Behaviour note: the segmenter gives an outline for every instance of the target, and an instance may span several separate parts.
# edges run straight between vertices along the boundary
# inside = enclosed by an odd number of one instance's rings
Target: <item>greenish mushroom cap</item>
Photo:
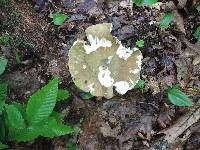
[[[129,90],[131,90],[140,79],[141,62],[142,58],[142,54],[138,48],[125,48],[118,39],[111,34],[112,27],[112,23],[102,23],[104,24],[99,24],[88,27],[85,32],[88,40],[88,42],[81,40],[77,40],[74,44],[69,51],[69,60],[68,64],[71,75],[75,84],[81,89],[86,92],[90,92],[93,96],[102,96],[108,98],[113,98],[113,86],[119,94],[125,94]]]

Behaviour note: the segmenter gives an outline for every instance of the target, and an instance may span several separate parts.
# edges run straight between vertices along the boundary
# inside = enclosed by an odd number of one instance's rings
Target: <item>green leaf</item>
[[[26,111],[27,117],[27,119],[30,125],[33,125],[38,123],[48,118],[49,116],[52,112],[54,107],[55,107],[58,90],[58,79],[55,79],[51,81],[45,86],[40,90],[38,91],[30,97],[28,103]]]
[[[58,123],[55,119],[50,119],[48,123],[48,126],[55,135],[55,136],[59,136],[67,134],[69,134],[73,133],[73,128],[70,127],[70,126]]]
[[[7,138],[8,132],[8,128],[9,124],[8,126],[8,120],[7,115],[5,111],[4,110],[0,116],[0,141],[1,141],[5,142]]]
[[[22,116],[22,115],[18,109],[13,105],[6,105],[6,110],[8,118],[9,124],[11,127],[11,128],[18,129],[24,129],[25,127],[25,122]]]
[[[194,37],[197,39],[199,39],[200,35],[200,24],[196,29],[194,33]]]
[[[5,103],[6,96],[7,96],[8,82],[6,82],[8,81],[4,82],[1,84],[0,85],[0,115],[3,109],[3,107]]]
[[[14,51],[15,57],[17,64],[20,64],[21,62],[21,56],[18,50],[16,49],[12,50]]]
[[[54,110],[50,116],[50,118],[55,118],[57,122],[61,123],[62,121],[63,123],[64,117],[65,116],[61,113],[59,113],[55,111]]]
[[[5,58],[0,58],[0,75],[4,73],[2,72],[4,72],[8,62],[9,61]]]
[[[57,97],[57,101],[61,101],[66,100],[70,97],[70,95],[69,91],[61,89],[59,89],[58,92]]]
[[[145,81],[143,80],[139,80],[137,84],[136,84],[134,88],[139,89],[144,89],[145,83]]]
[[[79,150],[78,147],[78,145],[76,144],[70,143],[68,147],[68,150]]]
[[[144,3],[147,5],[151,5],[157,3],[157,0],[144,0]]]
[[[134,3],[138,6],[147,5],[151,5],[156,3],[158,1],[156,0],[133,0],[133,4]]]
[[[133,4],[134,2],[137,6],[141,6],[144,5],[144,0],[133,0]]]
[[[178,87],[174,86],[168,89],[168,98],[172,104],[176,105],[177,106],[192,106],[193,104],[192,100],[184,93],[178,89],[176,88]]]
[[[199,13],[200,11],[200,6],[199,4],[196,8]]]
[[[63,25],[65,21],[68,17],[66,14],[59,13],[55,13],[54,15],[53,13],[53,21],[54,25]]]
[[[10,140],[21,142],[34,141],[32,140],[36,139],[39,135],[38,129],[37,131],[34,127],[30,126],[30,127],[23,129],[13,129],[9,130],[9,136]]]
[[[7,34],[3,34],[5,35],[0,36],[0,45],[8,46],[8,45],[12,44],[13,40],[13,37]]]
[[[2,144],[0,141],[0,150],[2,150],[8,148],[8,145]]]
[[[25,120],[27,120],[26,113],[26,106],[23,104],[15,102],[13,102],[12,105],[14,105],[19,111],[24,119]]]
[[[42,124],[43,125],[37,127],[39,132],[40,132],[40,135],[44,137],[48,137],[51,138],[63,135],[69,134],[73,132],[73,129],[71,127],[57,122],[56,119],[52,118],[51,118],[46,122]]]
[[[160,28],[165,29],[163,28],[167,28],[173,19],[174,15],[174,13],[166,13],[166,15],[165,13],[163,17],[160,21]]]
[[[142,47],[144,47],[144,40],[137,40],[136,43],[137,46],[141,48]]]

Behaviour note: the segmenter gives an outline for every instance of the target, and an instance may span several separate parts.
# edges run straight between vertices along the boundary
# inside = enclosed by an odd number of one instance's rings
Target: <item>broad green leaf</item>
[[[68,146],[68,150],[79,150],[78,147],[78,145],[76,144],[70,143]]]
[[[65,21],[68,17],[66,14],[59,13],[55,13],[54,15],[53,13],[53,21],[54,25],[63,25]]]
[[[7,81],[0,84],[0,114],[1,114],[3,107],[5,103],[6,96],[7,96],[8,82]]]
[[[11,127],[11,128],[18,129],[24,129],[25,127],[25,122],[23,117],[22,116],[22,115],[18,109],[13,105],[6,105],[6,110],[8,118],[9,123]]]
[[[51,130],[52,131],[54,132],[55,136],[59,136],[67,134],[73,133],[73,130],[70,126],[58,123],[55,119],[50,119],[48,123],[48,126]]]
[[[174,15],[174,13],[166,13],[166,15],[165,13],[163,17],[160,21],[160,28],[167,28],[173,19]]]
[[[142,47],[144,47],[144,40],[137,40],[136,43],[137,46],[141,48]]]
[[[194,33],[194,37],[197,39],[199,39],[200,35],[200,24],[196,29]]]
[[[8,148],[8,145],[2,144],[0,141],[0,150],[2,150]]]
[[[25,129],[13,129],[9,130],[9,136],[10,140],[18,141],[19,142],[23,142],[32,141],[37,138],[40,134],[39,134],[38,130],[37,130],[33,127],[29,127]]]
[[[158,1],[156,0],[144,0],[144,3],[147,5],[151,5],[156,3]]]
[[[30,97],[28,102],[26,111],[27,117],[27,119],[30,125],[33,125],[38,123],[48,118],[49,116],[52,112],[54,107],[55,107],[58,90],[58,79],[55,79],[51,81],[45,86],[40,90],[38,91]]]
[[[4,110],[0,116],[0,141],[5,142],[6,139],[8,134],[8,125],[9,127],[8,122],[7,116],[5,111]]]
[[[4,73],[2,72],[4,72],[8,62],[9,61],[5,58],[0,58],[0,75]]]
[[[57,101],[61,101],[66,100],[70,97],[70,95],[69,91],[61,89],[59,89],[58,92],[57,97]]]
[[[73,132],[73,129],[71,127],[57,122],[56,119],[52,118],[54,119],[50,118],[48,121],[42,124],[37,126],[38,130],[39,131],[41,136],[46,137],[52,138],[55,137],[63,135],[69,134]]]
[[[145,83],[145,81],[143,80],[139,80],[137,84],[136,84],[134,88],[139,89],[144,89]]]
[[[19,111],[24,119],[25,120],[27,120],[26,113],[26,106],[23,104],[15,102],[13,102],[12,105],[14,105]]]
[[[178,89],[176,89],[178,88],[174,86],[170,88],[169,87],[168,94],[168,98],[172,104],[173,104],[177,106],[192,106],[193,104],[192,100],[184,93]]]
[[[61,123],[62,121],[63,123],[64,117],[65,116],[61,113],[59,113],[55,111],[54,110],[50,116],[50,118],[55,118],[57,122]]]

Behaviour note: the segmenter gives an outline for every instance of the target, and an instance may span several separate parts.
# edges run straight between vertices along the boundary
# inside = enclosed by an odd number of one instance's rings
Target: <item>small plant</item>
[[[10,5],[11,4],[11,0],[0,0],[0,7],[5,7]]]
[[[154,4],[158,1],[156,0],[133,0],[133,4],[134,2],[137,6],[150,5]]]
[[[13,43],[13,37],[7,34],[3,34],[5,35],[0,36],[0,45],[8,46]]]
[[[53,15],[53,21],[54,25],[63,25],[64,23],[68,17],[66,14],[60,13],[56,13],[54,14]]]
[[[200,24],[196,29],[194,33],[195,34],[193,34],[196,39],[199,39],[200,35]]]
[[[174,16],[174,13],[165,13],[163,17],[160,21],[160,28],[165,29],[163,28],[167,28],[172,21]]]
[[[200,6],[199,4],[196,8],[197,11],[200,12]]]
[[[18,50],[17,49],[13,49],[15,56],[15,57],[17,64],[20,64],[21,62],[21,56]]]
[[[67,100],[70,96],[70,95],[69,91],[61,89],[59,89],[58,92],[57,97],[57,101],[62,101]]]
[[[62,123],[63,119],[62,115],[61,115],[53,110],[55,106],[58,93],[58,79],[52,80],[45,86],[34,94],[29,98],[27,106],[18,103],[6,104],[5,101],[7,93],[7,89],[8,83],[6,82],[0,84],[0,113],[0,118],[1,122],[0,129],[0,140],[4,143],[7,141],[19,141],[17,142],[26,141],[31,141],[35,139],[40,136],[53,138],[54,137],[73,133],[73,129],[69,126]]]
[[[137,89],[139,89],[143,91],[145,86],[145,81],[143,80],[139,80],[137,84],[136,84],[134,88]]]
[[[7,65],[8,61],[6,58],[2,57],[1,59],[0,57],[0,75],[4,73],[2,72],[4,72]]]
[[[141,47],[139,48],[144,47],[144,40],[137,40],[136,42],[136,46]]]
[[[168,89],[168,98],[172,104],[176,105],[177,106],[192,106],[193,104],[192,100],[184,93],[181,91],[179,89],[177,85],[173,86]]]

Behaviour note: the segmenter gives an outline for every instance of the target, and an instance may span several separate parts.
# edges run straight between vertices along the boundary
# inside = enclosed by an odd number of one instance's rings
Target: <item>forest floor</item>
[[[68,113],[65,117],[65,121],[77,128],[77,133],[67,138],[64,136],[51,139],[41,138],[29,143],[11,143],[14,149],[38,149],[42,150],[51,149],[68,149],[68,144],[76,144],[80,149],[89,150],[116,150],[169,149],[182,149],[193,150],[200,149],[200,122],[194,120],[190,116],[196,113],[197,118],[200,116],[200,66],[199,59],[194,59],[200,55],[200,51],[193,51],[194,44],[197,43],[195,46],[200,49],[200,45],[193,35],[195,29],[200,23],[200,16],[195,6],[199,3],[194,0],[188,0],[186,4],[181,6],[179,0],[170,1],[175,5],[170,6],[169,1],[161,0],[157,6],[153,7],[148,6],[140,7],[122,0],[60,0],[56,1],[48,0],[12,0],[10,6],[0,8],[0,36],[7,33],[15,38],[13,46],[6,46],[0,45],[0,53],[8,58],[9,63],[5,73],[1,76],[0,81],[9,80],[9,100],[13,101],[17,100],[21,103],[26,103],[26,99],[36,91],[47,83],[54,76],[59,76],[61,88],[69,90],[71,94],[70,100],[66,102],[57,104],[55,109],[61,112],[67,109]],[[135,89],[130,91],[124,95],[117,95],[110,99],[92,97],[89,101],[82,99],[73,82],[68,69],[68,52],[75,41],[79,38],[85,37],[85,29],[92,25],[109,22],[113,24],[112,34],[118,38],[127,47],[134,47],[137,39],[143,39],[145,43],[144,47],[140,48],[143,55],[141,75],[141,79],[145,81],[145,87],[143,90]],[[194,107],[180,107],[172,105],[167,98],[167,90],[171,85],[179,84],[182,91],[188,95],[194,103]],[[164,13],[171,11],[175,12],[178,16],[167,29],[160,29],[158,22]],[[52,22],[51,14],[55,12],[67,13],[69,17],[63,25],[59,26],[55,26]],[[187,127],[180,124],[188,124],[187,120],[195,122]],[[20,56],[20,62],[16,62],[16,51]],[[173,139],[170,144],[169,137]]]

